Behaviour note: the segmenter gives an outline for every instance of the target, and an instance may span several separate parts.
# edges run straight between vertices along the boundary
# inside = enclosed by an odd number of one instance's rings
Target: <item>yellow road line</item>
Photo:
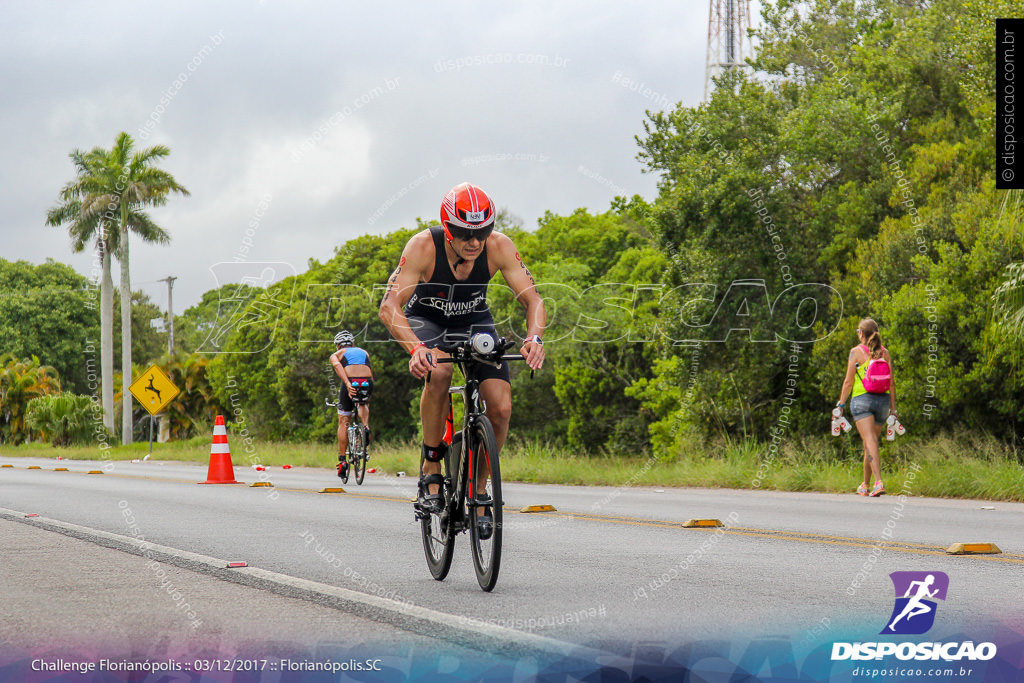
[[[707,532],[763,538],[772,538],[786,541],[850,547],[871,548],[879,545],[877,541],[861,538],[829,535],[811,532],[803,532],[742,527],[700,527],[683,530],[682,522],[563,511],[559,512],[535,512],[529,514],[574,520],[679,530],[689,532]],[[1024,555],[1018,554],[950,556],[944,547],[921,543],[905,542],[893,542],[885,545],[885,549],[908,554],[936,555],[1024,565]],[[356,498],[408,504],[409,498],[358,493],[346,493],[344,499]],[[113,474],[114,477],[141,480],[193,484],[192,480],[122,474]],[[277,491],[317,494],[316,489],[279,487]]]
[[[866,539],[766,529],[721,527],[717,528],[705,528],[686,529],[687,532],[706,532],[766,538],[805,543],[865,548],[875,547],[878,543],[870,539]],[[642,520],[634,518],[602,515],[579,515],[568,512],[559,513],[533,513],[545,516],[562,517],[576,520],[661,528],[671,528],[682,529],[681,523],[658,520]],[[949,557],[944,547],[917,543],[894,542],[885,544],[884,549],[909,554],[935,555]],[[1001,556],[993,555],[973,555],[956,557],[969,557],[973,559],[1024,565],[1024,555],[1005,554]]]

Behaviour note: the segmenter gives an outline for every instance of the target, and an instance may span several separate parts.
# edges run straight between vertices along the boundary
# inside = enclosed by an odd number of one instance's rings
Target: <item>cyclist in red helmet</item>
[[[526,311],[527,332],[521,351],[531,369],[540,369],[545,356],[541,338],[546,324],[546,310],[533,279],[510,238],[494,230],[495,208],[484,190],[466,182],[449,190],[441,204],[441,224],[414,235],[405,246],[399,264],[390,277],[380,308],[380,317],[393,336],[412,355],[408,366],[413,377],[424,379],[429,371],[432,379],[424,385],[421,403],[423,466],[420,483],[420,503],[425,509],[440,512],[441,464],[447,446],[442,442],[449,403],[448,391],[454,366],[435,362],[438,356],[448,356],[445,344],[477,332],[488,332],[497,337],[486,299],[488,282],[498,270]],[[506,438],[511,410],[511,392],[507,362],[498,367],[488,368],[480,387],[499,450]]]

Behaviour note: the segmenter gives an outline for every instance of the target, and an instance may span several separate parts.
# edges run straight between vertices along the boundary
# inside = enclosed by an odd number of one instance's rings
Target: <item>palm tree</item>
[[[1001,327],[1012,335],[1017,336],[1024,332],[1024,262],[1018,262],[1007,265],[1002,283],[995,290],[992,297],[996,321]],[[1018,190],[1010,190],[1005,193],[1000,210],[999,220],[1004,221],[1007,226],[1007,235],[1009,239],[1018,239],[1022,232],[1022,226],[1024,191]]]
[[[69,199],[80,201],[81,228],[87,231],[92,224],[92,233],[102,226],[106,242],[107,254],[112,253],[118,258],[121,268],[120,287],[122,326],[122,394],[126,397],[122,407],[122,444],[132,444],[132,407],[129,389],[132,379],[131,338],[131,308],[129,232],[134,232],[146,241],[164,244],[170,241],[168,233],[152,221],[142,208],[164,205],[170,192],[188,195],[188,191],[167,172],[155,167],[155,162],[171,154],[169,148],[159,144],[133,153],[134,141],[126,132],[120,132],[111,151],[96,148],[81,157],[86,179],[81,171],[78,181],[82,186],[81,194],[70,193]],[[62,219],[57,225],[75,217],[73,205],[69,214],[55,214],[54,220]],[[110,318],[112,323],[112,298]]]
[[[103,213],[112,200],[103,178],[108,152],[98,147],[87,153],[76,150],[69,154],[76,168],[76,178],[65,185],[60,194],[61,203],[47,211],[46,225],[57,227],[67,224],[74,252],[82,252],[90,242],[94,240],[102,270],[100,286],[101,360],[101,400],[104,424],[110,433],[114,432],[113,349],[112,329],[113,323],[113,289],[111,273],[111,253],[117,248],[120,235],[115,222]]]
[[[93,402],[91,397],[65,392],[33,398],[28,402],[25,415],[25,422],[28,427],[38,433],[44,442],[49,441],[53,447],[66,447],[76,443],[88,443],[94,432],[94,425],[92,421]]]
[[[1024,331],[1024,261],[1007,265],[1004,280],[995,291],[992,297],[998,317],[997,320],[1010,334],[1019,335]]]

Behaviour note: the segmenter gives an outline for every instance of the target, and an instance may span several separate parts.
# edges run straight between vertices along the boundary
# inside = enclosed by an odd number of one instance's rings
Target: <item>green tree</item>
[[[330,440],[336,432],[336,415],[324,405],[325,398],[336,398],[339,385],[327,359],[334,350],[333,336],[342,329],[349,329],[370,355],[376,383],[371,420],[375,434],[383,438],[410,438],[417,430],[409,408],[418,396],[418,384],[407,372],[408,355],[396,344],[389,342],[389,335],[376,314],[382,289],[412,231],[401,230],[386,236],[366,235],[340,246],[325,264],[312,260],[306,273],[248,293],[237,294],[238,286],[217,291],[218,303],[204,296],[203,310],[218,311],[200,351],[216,352],[209,369],[210,380],[220,404],[241,410],[249,430],[269,438],[312,438]]]
[[[212,344],[204,346],[208,339],[219,332],[218,324],[221,302],[230,300],[239,289],[239,284],[230,283],[203,293],[200,302],[190,307],[180,314],[175,316],[175,337],[176,347],[187,354],[203,350],[207,352],[214,351]],[[226,311],[224,317],[228,316]]]
[[[987,305],[1003,271],[1011,274],[1021,249],[1014,229],[995,227],[1001,197],[992,189],[991,120],[994,69],[990,35],[993,19],[1013,3],[820,0],[781,0],[764,4],[755,79],[735,71],[724,75],[708,103],[650,114],[639,158],[661,176],[654,214],[659,241],[673,262],[668,277],[686,296],[664,299],[662,317],[677,339],[710,332],[695,361],[690,346],[675,347],[677,362],[658,360],[653,377],[638,383],[633,391],[657,417],[651,429],[659,444],[676,444],[690,426],[765,434],[776,419],[787,376],[786,348],[754,341],[778,332],[788,339],[799,332],[803,300],[775,301],[789,273],[796,281],[828,285],[835,294],[817,302],[816,342],[802,362],[797,427],[821,424],[820,411],[836,396],[856,320],[869,315],[878,319],[894,355],[902,405],[923,411],[927,398],[943,397],[938,414],[992,427],[1009,415],[1019,425],[1019,387],[1007,360],[1020,354],[1010,340],[986,333]],[[938,387],[929,387],[929,358],[955,359],[968,391],[958,390],[947,373]],[[751,307],[756,298],[729,299],[738,281],[764,281],[769,306]],[[689,405],[684,391],[661,389],[694,379],[700,388],[697,405]],[[929,344],[929,324],[940,328],[939,341]],[[762,311],[769,326],[758,326],[753,310]]]
[[[11,262],[0,259],[0,352],[8,352],[19,358],[37,356],[45,359],[55,368],[66,390],[81,393],[97,393],[99,365],[98,350],[98,322],[94,290],[87,279],[67,265],[49,260],[37,266],[24,261]]]
[[[36,356],[26,359],[19,359],[9,354],[0,355],[0,439],[17,445],[24,442],[29,436],[26,415],[28,404],[34,398],[60,392],[60,382],[53,367],[42,365]]]
[[[131,318],[132,358],[137,359],[143,370],[166,354],[167,348],[167,333],[159,331],[151,325],[151,321],[155,319],[164,319],[163,313],[157,305],[153,303],[147,294],[137,291],[132,293],[131,299],[132,314]],[[114,309],[115,315],[114,334],[119,336],[121,332],[120,307],[120,301],[116,301]],[[120,353],[115,353],[115,362],[121,361],[122,357]]]
[[[198,354],[185,354],[179,351],[172,355],[165,354],[157,363],[181,392],[165,409],[170,421],[170,437],[177,439],[185,439],[199,434],[202,430],[211,429],[217,415],[227,412],[223,406],[216,398],[208,373],[211,357]]]

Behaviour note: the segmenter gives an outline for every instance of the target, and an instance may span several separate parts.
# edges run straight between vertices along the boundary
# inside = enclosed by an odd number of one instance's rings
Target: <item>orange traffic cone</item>
[[[235,481],[230,454],[225,423],[223,416],[216,416],[212,442],[211,453],[208,470],[208,480],[199,484],[239,484],[243,482]]]

